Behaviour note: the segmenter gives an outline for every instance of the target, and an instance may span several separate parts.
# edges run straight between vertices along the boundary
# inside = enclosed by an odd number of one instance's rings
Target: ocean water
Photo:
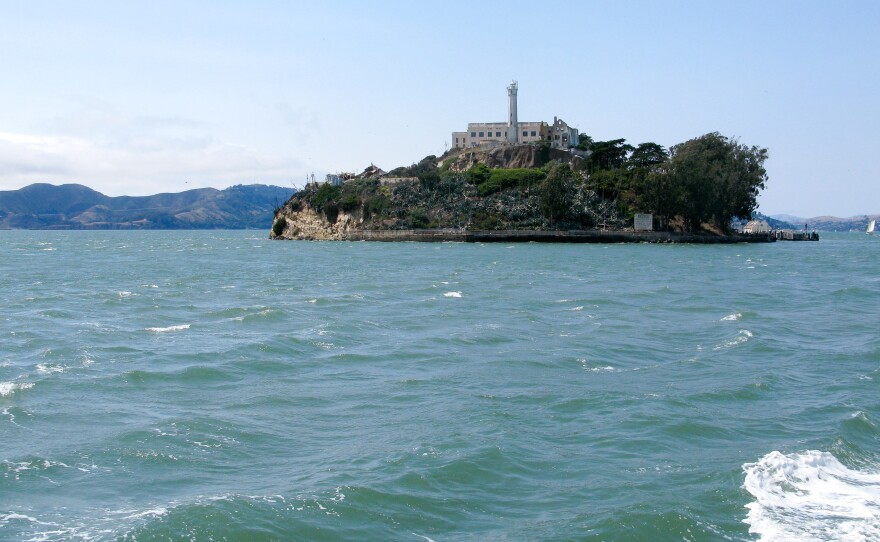
[[[827,234],[817,243],[718,246],[269,242],[265,232],[2,232],[0,246],[0,540],[395,540],[408,541],[485,540],[849,540],[880,540],[880,239],[860,234]]]

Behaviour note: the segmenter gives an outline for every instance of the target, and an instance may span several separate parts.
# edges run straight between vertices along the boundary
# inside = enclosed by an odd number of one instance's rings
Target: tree
[[[584,133],[580,133],[578,136],[578,143],[576,148],[580,150],[587,151],[591,149],[593,143],[593,139],[588,135]]]
[[[592,152],[589,158],[589,170],[594,171],[608,169],[619,169],[625,164],[628,154],[634,150],[632,146],[625,143],[626,139],[618,139],[607,141],[593,141],[590,147]]]
[[[683,218],[688,229],[697,229],[703,222],[714,222],[720,229],[728,231],[732,218],[749,218],[757,206],[757,195],[765,186],[767,175],[763,165],[768,156],[767,148],[749,147],[715,132],[707,134],[672,147],[669,166],[663,188],[668,192],[664,206],[668,205],[667,213],[679,215]]]
[[[574,175],[567,164],[556,164],[550,170],[540,187],[540,206],[545,215],[552,221],[563,221],[568,217],[574,196]]]
[[[632,152],[627,161],[626,165],[628,169],[638,169],[636,168],[650,169],[664,163],[668,160],[669,155],[664,147],[656,143],[650,142],[646,142],[638,145]]]

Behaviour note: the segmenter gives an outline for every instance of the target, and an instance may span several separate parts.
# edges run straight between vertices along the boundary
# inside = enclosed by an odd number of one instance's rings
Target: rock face
[[[340,211],[335,222],[331,222],[324,213],[319,213],[309,205],[304,205],[299,211],[282,210],[276,217],[276,222],[283,220],[281,231],[277,234],[274,228],[269,237],[273,239],[310,240],[343,240],[346,234],[356,230],[362,221],[357,211],[352,214]]]
[[[319,240],[343,240],[382,231],[436,230],[464,232],[491,230],[535,230],[582,229],[599,224],[609,227],[623,227],[616,205],[606,202],[584,182],[582,173],[568,165],[580,157],[542,145],[521,145],[490,148],[457,150],[438,158],[432,155],[409,167],[397,168],[385,174],[373,166],[366,171],[367,178],[349,178],[341,185],[310,183],[277,210],[270,237],[274,239]],[[542,180],[553,171],[565,192],[566,209],[546,211],[542,205]],[[494,172],[510,171],[505,176],[478,173],[488,168],[471,169],[476,164],[485,164]]]
[[[569,163],[574,170],[582,158],[564,151],[535,145],[519,145],[515,146],[505,145],[489,149],[477,148],[464,150],[454,157],[449,169],[458,172],[466,171],[478,163],[482,163],[491,168],[513,169],[518,168],[535,168],[540,167],[550,160],[557,160]]]

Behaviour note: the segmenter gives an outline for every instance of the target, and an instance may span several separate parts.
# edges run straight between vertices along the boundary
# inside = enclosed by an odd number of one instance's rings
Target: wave
[[[788,455],[776,451],[771,452],[756,462],[743,465],[745,475],[744,488],[756,499],[745,507],[749,510],[745,523],[750,524],[750,533],[761,535],[761,540],[768,542],[805,540],[830,541],[835,540],[854,541],[880,540],[880,473],[868,472],[850,469],[841,463],[831,453],[812,450]]]
[[[737,335],[733,338],[713,348],[716,351],[724,349],[732,348],[745,343],[749,341],[753,337],[753,333],[748,330],[740,330]]]
[[[462,296],[462,292],[458,291],[451,291],[443,294],[444,297],[451,298],[461,298]]]
[[[144,330],[157,333],[171,332],[185,330],[189,329],[192,326],[189,324],[185,324],[181,325],[177,325],[165,327],[150,327]]]
[[[12,395],[16,391],[29,389],[33,387],[33,383],[25,382],[15,383],[17,382],[0,382],[0,397],[4,397]]]

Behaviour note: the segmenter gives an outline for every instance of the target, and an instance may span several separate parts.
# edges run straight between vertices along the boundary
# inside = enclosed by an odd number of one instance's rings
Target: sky
[[[880,213],[880,2],[736,1],[592,2],[445,1],[441,2],[155,1],[151,2],[0,0],[0,190],[13,190],[36,182],[84,184],[108,195],[138,195],[255,183],[302,187],[308,175],[361,170],[372,164],[387,170],[445,152],[452,132],[465,130],[468,122],[498,122],[506,120],[508,82],[519,81],[518,112],[520,121],[552,121],[555,115],[597,140],[624,138],[630,143],[655,142],[668,147],[713,131],[769,150],[767,187],[759,197],[759,211],[769,214],[849,216]]]

